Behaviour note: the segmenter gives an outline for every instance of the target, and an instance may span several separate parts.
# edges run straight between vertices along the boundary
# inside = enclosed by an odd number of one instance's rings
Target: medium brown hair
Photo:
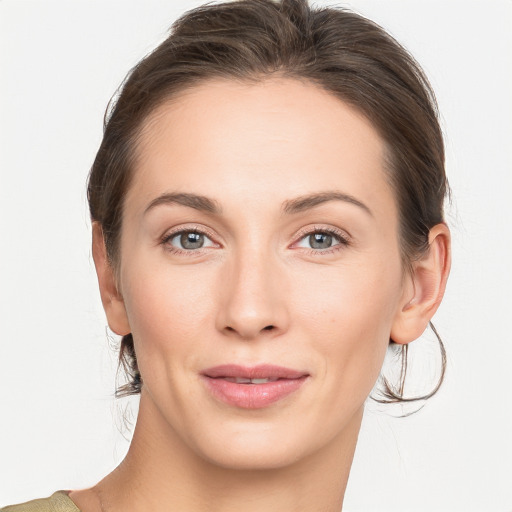
[[[410,269],[413,261],[428,250],[429,229],[443,220],[443,205],[448,186],[444,169],[444,146],[434,94],[421,68],[407,51],[380,26],[358,14],[340,7],[310,7],[306,0],[239,0],[220,3],[209,3],[187,12],[173,23],[168,38],[131,70],[105,114],[104,135],[89,176],[88,191],[91,219],[101,224],[109,262],[115,269],[120,261],[119,246],[124,200],[132,178],[136,141],[144,120],[160,105],[178,93],[210,79],[219,78],[254,83],[276,76],[309,81],[354,107],[369,119],[384,141],[387,150],[386,175],[392,186],[398,206],[400,246],[404,269]],[[380,403],[424,400],[436,392],[444,377],[446,358],[442,342],[434,328],[443,359],[441,375],[433,391],[420,397],[404,398],[403,389],[407,366],[408,345],[401,345],[401,368],[399,385],[393,385],[384,377]],[[118,363],[125,368],[129,382],[116,390],[116,397],[139,393],[142,385],[132,338],[130,334],[122,338]]]

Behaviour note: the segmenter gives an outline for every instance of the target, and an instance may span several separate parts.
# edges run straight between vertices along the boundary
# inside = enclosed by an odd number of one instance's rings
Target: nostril
[[[247,338],[258,335],[257,334],[257,332],[261,333],[264,331],[275,331],[276,327],[273,325],[268,325],[260,329],[259,331],[255,330],[252,335],[248,332],[251,330],[249,325],[248,327],[247,325],[247,333],[244,333],[244,328],[238,329],[237,328],[227,325],[223,328],[227,332],[238,333],[243,337],[247,337]]]

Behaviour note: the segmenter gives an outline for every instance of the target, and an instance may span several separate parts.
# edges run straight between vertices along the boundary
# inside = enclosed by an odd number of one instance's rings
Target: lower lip
[[[221,378],[202,377],[207,387],[216,398],[230,405],[246,409],[258,409],[263,408],[284,398],[300,388],[307,378],[307,375],[296,379],[280,379],[276,381],[259,384],[240,384],[228,381]]]

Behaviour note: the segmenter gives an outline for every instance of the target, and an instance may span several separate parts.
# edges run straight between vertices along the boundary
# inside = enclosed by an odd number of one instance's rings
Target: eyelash
[[[308,254],[315,256],[330,254],[340,251],[350,245],[350,241],[346,234],[339,230],[332,228],[318,227],[316,226],[312,229],[299,232],[298,236],[300,241],[309,236],[316,234],[326,234],[334,237],[339,243],[327,249],[307,249]],[[196,227],[191,228],[177,230],[163,236],[160,243],[167,246],[166,248],[170,253],[179,255],[194,256],[201,253],[201,248],[185,250],[179,249],[170,245],[169,242],[178,235],[186,233],[202,234],[212,239],[212,235],[207,231]]]
[[[347,235],[343,232],[335,228],[328,228],[315,225],[313,229],[307,229],[304,231],[300,231],[297,236],[299,237],[298,242],[309,236],[316,234],[326,234],[331,236],[336,239],[339,243],[327,249],[312,249],[314,248],[307,249],[308,254],[314,256],[321,256],[338,252],[342,250],[350,245],[350,241]]]

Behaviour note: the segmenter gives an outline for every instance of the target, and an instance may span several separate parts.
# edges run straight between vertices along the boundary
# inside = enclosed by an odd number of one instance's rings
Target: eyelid
[[[298,231],[294,237],[297,241],[293,243],[295,244],[306,236],[319,232],[332,234],[339,238],[343,242],[350,243],[352,239],[350,235],[345,231],[338,228],[332,226],[320,225],[307,226],[309,227],[302,228]]]
[[[316,233],[322,233],[331,235],[338,239],[338,243],[328,248],[321,249],[302,247],[294,249],[295,250],[300,249],[302,253],[314,258],[321,257],[328,257],[331,255],[337,255],[352,245],[352,241],[350,235],[345,231],[332,226],[322,226],[316,225],[313,227],[302,228],[297,235],[298,239],[292,246],[292,248],[305,238]]]
[[[351,237],[347,232],[338,228],[331,226],[314,225],[302,228],[294,235],[295,241],[291,246],[292,248],[299,242],[306,237],[316,233],[326,233],[331,235],[338,239],[339,243],[329,248],[324,249],[302,248],[311,254],[318,255],[324,255],[341,250],[351,244]],[[160,245],[169,245],[167,249],[170,253],[183,254],[189,256],[199,255],[203,253],[204,247],[196,249],[181,249],[170,245],[169,241],[181,233],[196,233],[204,235],[209,238],[212,243],[218,246],[220,245],[215,240],[216,237],[211,230],[205,227],[192,224],[193,225],[180,225],[174,229],[167,231],[160,239]],[[206,249],[212,247],[208,246]]]
[[[167,245],[173,238],[182,233],[196,233],[204,235],[215,245],[219,246],[220,244],[214,240],[216,237],[211,230],[203,226],[182,224],[167,231],[159,239],[159,244],[163,245]],[[181,249],[177,247],[171,246],[167,249],[169,252],[180,253],[185,253],[188,255],[192,255],[201,253],[201,248],[194,250]]]
[[[206,235],[210,238],[215,238],[216,236],[214,232],[208,228],[202,225],[190,224],[184,223],[186,224],[181,224],[175,228],[171,228],[168,230],[161,236],[161,240],[168,239],[173,236],[179,233],[184,232],[195,232],[200,233]]]

